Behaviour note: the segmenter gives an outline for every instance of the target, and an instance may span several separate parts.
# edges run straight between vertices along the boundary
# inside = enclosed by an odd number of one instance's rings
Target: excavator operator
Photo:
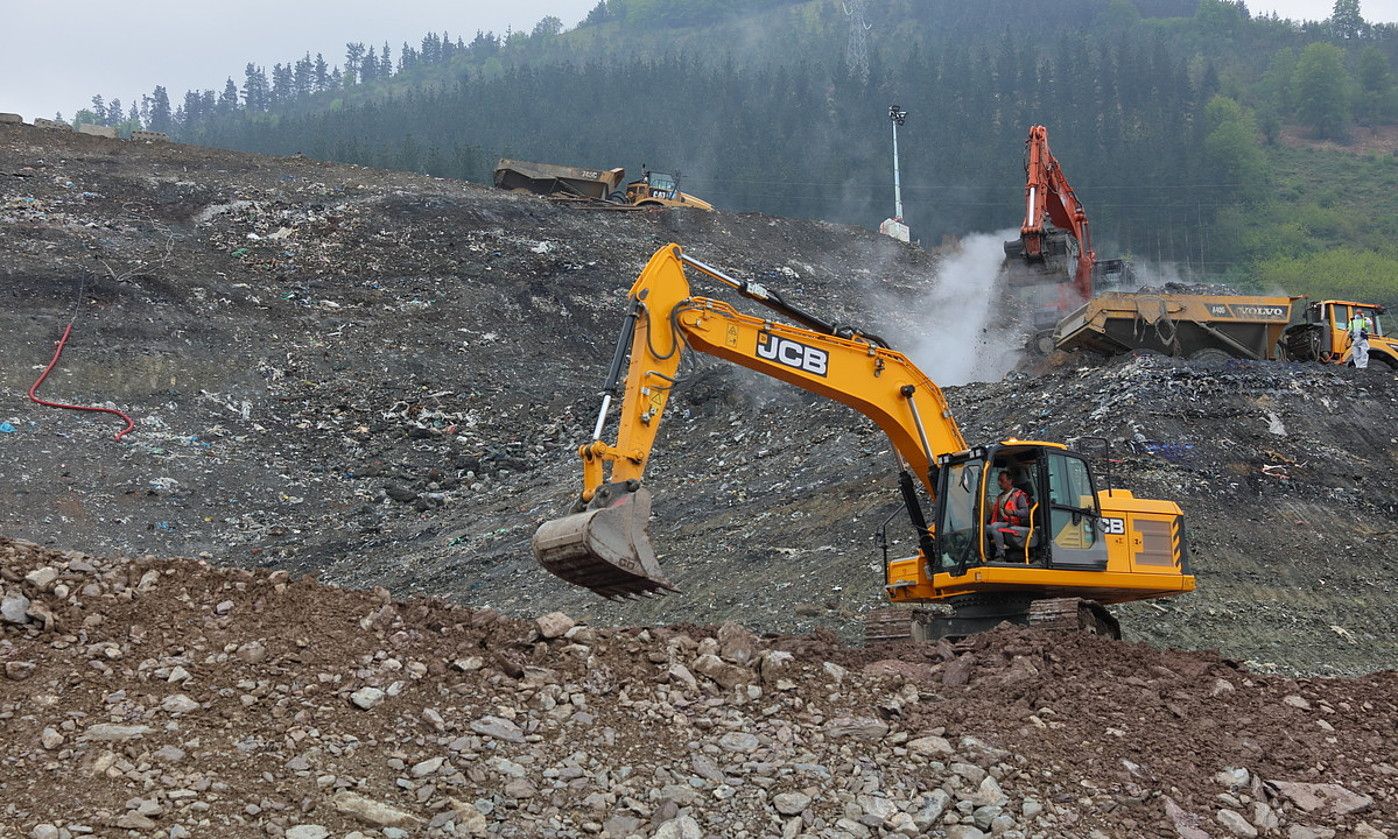
[[[993,505],[988,528],[993,545],[993,560],[1003,562],[1006,558],[1006,536],[1014,539],[1015,543],[1022,545],[1029,531],[1029,502],[1027,493],[1014,485],[1013,477],[1009,469],[1003,469],[997,476],[998,487],[1001,491]]]

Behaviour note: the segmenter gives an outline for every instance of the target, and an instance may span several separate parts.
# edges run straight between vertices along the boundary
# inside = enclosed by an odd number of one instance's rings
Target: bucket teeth
[[[642,488],[620,497],[608,506],[545,522],[535,534],[532,544],[535,557],[546,570],[564,580],[611,599],[651,597],[658,593],[677,590],[661,572],[647,534],[650,509],[650,491]]]

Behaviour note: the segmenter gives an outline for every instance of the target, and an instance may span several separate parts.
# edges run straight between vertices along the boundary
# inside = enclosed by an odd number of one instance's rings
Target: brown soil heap
[[[1299,680],[1253,674],[1215,655],[1173,652],[1079,636],[1058,639],[1010,627],[960,643],[849,650],[827,636],[757,638],[739,626],[614,629],[585,626],[558,612],[528,622],[426,599],[395,601],[386,590],[349,591],[276,572],[230,571],[187,559],[109,559],[0,539],[1,679],[0,833],[9,836],[413,836],[908,837],[1383,836],[1398,827],[1398,769],[1393,762],[1398,674]]]

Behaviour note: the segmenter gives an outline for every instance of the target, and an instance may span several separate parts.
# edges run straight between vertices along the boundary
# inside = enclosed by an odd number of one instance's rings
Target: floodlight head
[[[889,119],[900,125],[904,124],[907,116],[907,111],[901,109],[897,104],[892,104],[889,109]]]

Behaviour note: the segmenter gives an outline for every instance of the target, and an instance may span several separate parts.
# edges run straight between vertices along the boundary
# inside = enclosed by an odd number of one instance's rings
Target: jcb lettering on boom
[[[784,365],[823,377],[828,373],[828,355],[825,351],[767,333],[758,333],[756,352],[758,357],[776,361]]]

